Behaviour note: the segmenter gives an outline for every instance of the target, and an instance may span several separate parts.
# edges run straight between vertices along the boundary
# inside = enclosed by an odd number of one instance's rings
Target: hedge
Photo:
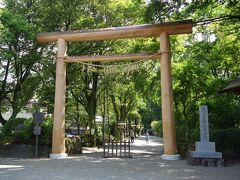
[[[240,159],[240,128],[236,128],[234,129],[222,129],[214,130],[210,135],[210,141],[212,141],[216,143],[216,150],[223,153],[223,157],[228,159]]]

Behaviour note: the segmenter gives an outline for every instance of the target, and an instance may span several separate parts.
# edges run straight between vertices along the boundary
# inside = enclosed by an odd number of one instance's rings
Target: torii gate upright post
[[[160,49],[162,54],[161,59],[161,88],[162,110],[163,133],[164,149],[164,154],[162,155],[162,159],[167,160],[176,160],[180,159],[180,155],[176,154],[177,153],[176,138],[175,128],[174,121],[174,116],[173,95],[172,85],[171,70],[171,59],[170,44],[170,40],[169,36],[166,32],[162,32],[160,35]]]
[[[64,158],[68,156],[65,152],[65,102],[66,82],[66,64],[64,60],[64,57],[66,53],[67,49],[67,43],[64,39],[60,38],[59,38],[57,42],[58,43],[57,50],[56,72],[55,96],[54,111],[53,135],[52,144],[52,154],[50,154],[50,158],[56,159],[60,158]]]

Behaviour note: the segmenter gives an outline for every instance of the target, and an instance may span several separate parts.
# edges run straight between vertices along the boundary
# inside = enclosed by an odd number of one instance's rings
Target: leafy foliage
[[[1,135],[0,144],[18,143],[27,144],[35,144],[35,136],[33,133],[33,127],[36,125],[33,123],[33,119],[16,118],[7,122],[5,126],[1,129]],[[45,144],[50,145],[52,141],[51,142],[52,134],[52,128],[53,122],[52,118],[44,118],[43,124],[41,126],[41,135],[39,135],[39,144]]]
[[[0,98],[1,102],[0,109],[1,112],[11,107],[13,111],[11,118],[15,118],[17,114],[27,103],[32,97],[37,86],[40,80],[38,74],[33,72],[39,68],[35,67],[36,63],[40,58],[40,55],[37,51],[38,47],[34,39],[36,30],[35,24],[30,23],[26,20],[20,15],[14,13],[5,8],[0,15],[0,22],[1,26],[0,31],[0,65],[1,69],[0,74],[0,89],[1,93]],[[4,125],[7,121],[3,119],[2,115],[0,115],[0,122]]]
[[[162,138],[162,121],[156,120],[155,120],[151,122],[151,127],[154,132],[157,132],[157,136],[161,136]]]
[[[240,159],[240,139],[239,141],[240,130],[238,129],[233,129],[229,128],[231,129],[218,129],[211,133],[210,140],[216,142],[216,146],[218,151],[222,152],[224,156],[224,158],[236,159]]]
[[[1,144],[8,144],[14,142],[15,142],[19,143],[20,141],[25,142],[29,142],[31,138],[32,134],[32,129],[33,125],[32,120],[28,120],[23,118],[15,118],[17,119],[13,119],[7,122],[6,125],[2,128],[1,137]]]

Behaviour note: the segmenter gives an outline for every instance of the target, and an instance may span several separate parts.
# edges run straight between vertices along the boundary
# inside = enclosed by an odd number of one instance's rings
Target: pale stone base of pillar
[[[69,156],[65,153],[61,153],[63,154],[50,154],[50,158],[53,159],[61,159],[66,158]]]
[[[179,154],[171,155],[162,154],[162,159],[165,160],[180,160],[180,158],[181,158]]]

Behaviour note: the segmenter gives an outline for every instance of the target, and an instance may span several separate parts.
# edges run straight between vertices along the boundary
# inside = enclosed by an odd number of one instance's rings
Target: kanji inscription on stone
[[[200,116],[200,138],[201,142],[209,142],[209,134],[208,119],[208,107],[206,106],[200,106],[199,110]]]

